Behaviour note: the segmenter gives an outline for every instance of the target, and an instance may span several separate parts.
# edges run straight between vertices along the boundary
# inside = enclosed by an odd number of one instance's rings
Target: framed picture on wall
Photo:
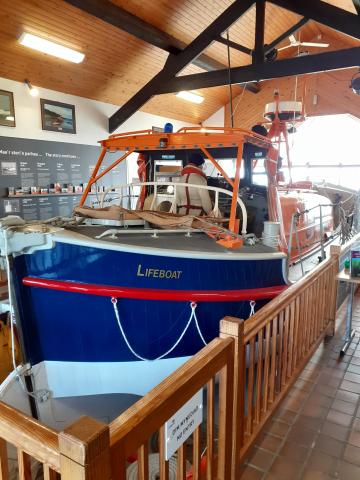
[[[75,106],[73,105],[67,104],[50,100],[40,99],[41,106],[41,110],[42,128],[44,130],[67,133],[76,134]]]
[[[3,126],[15,127],[15,113],[14,104],[13,93],[8,91],[0,90],[0,125]]]

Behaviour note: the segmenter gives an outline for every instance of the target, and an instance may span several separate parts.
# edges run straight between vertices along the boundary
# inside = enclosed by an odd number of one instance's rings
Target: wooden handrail
[[[262,328],[264,327],[269,320],[277,315],[289,304],[294,300],[294,298],[309,288],[315,283],[320,273],[326,269],[334,266],[338,261],[338,256],[333,255],[329,258],[320,264],[307,274],[298,282],[292,285],[284,291],[278,296],[259,310],[256,314],[245,322],[244,329],[245,341],[247,341]]]
[[[222,368],[228,359],[232,357],[234,348],[232,340],[216,338],[211,343],[173,373],[116,419],[110,425],[110,446],[115,447],[118,441],[122,440],[125,450],[125,455],[131,454],[141,444],[145,442],[157,429],[159,425],[164,423],[183,405],[213,376]]]
[[[0,402],[0,438],[14,445],[19,449],[54,470],[60,473],[60,458],[58,437],[58,433],[54,430],[25,415],[25,414],[10,406]]]

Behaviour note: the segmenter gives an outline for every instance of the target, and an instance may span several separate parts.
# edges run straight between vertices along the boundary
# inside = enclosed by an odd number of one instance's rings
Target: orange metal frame
[[[268,149],[273,145],[267,138],[250,131],[238,128],[231,128],[211,127],[205,130],[201,127],[185,127],[174,133],[160,133],[149,130],[144,130],[111,135],[108,139],[100,141],[102,148],[99,158],[80,201],[80,206],[83,206],[91,189],[91,186],[134,152],[144,152],[153,150],[166,151],[176,150],[201,149],[206,156],[229,183],[233,188],[229,228],[231,232],[238,233],[239,226],[236,217],[236,210],[240,179],[240,170],[244,143],[248,142],[260,147]],[[207,148],[223,148],[226,147],[237,147],[237,154],[235,178],[233,182],[219,164],[209,152]],[[107,151],[123,151],[127,152],[114,162],[102,172],[98,173]],[[240,242],[232,237],[223,241],[224,245],[233,247],[238,246]]]

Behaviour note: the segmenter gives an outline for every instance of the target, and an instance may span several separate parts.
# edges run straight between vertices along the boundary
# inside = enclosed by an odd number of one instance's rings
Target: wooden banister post
[[[332,259],[334,259],[334,266],[332,274],[332,283],[330,291],[330,297],[329,301],[331,302],[331,306],[329,310],[330,314],[329,320],[331,321],[330,326],[328,330],[327,335],[334,336],[335,332],[336,321],[337,305],[337,301],[338,281],[336,276],[339,272],[339,267],[341,251],[341,246],[335,245],[331,245],[330,250],[330,254]]]
[[[231,480],[235,480],[240,478],[240,453],[241,449],[244,444],[245,422],[245,356],[244,333],[244,321],[233,317],[225,317],[220,323],[220,338],[227,338],[229,337],[234,339],[235,346],[234,351],[234,384],[233,411],[232,436],[233,438]]]
[[[110,461],[110,437],[108,425],[99,422],[89,417],[84,416],[80,418],[59,434],[59,441],[61,476],[61,480],[110,480],[111,476]]]

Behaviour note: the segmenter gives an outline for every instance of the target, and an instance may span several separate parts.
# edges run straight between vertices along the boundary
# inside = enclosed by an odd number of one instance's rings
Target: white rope
[[[160,468],[159,453],[154,453],[149,455],[147,461],[148,461],[149,477],[148,475],[149,480],[156,480],[160,478]],[[135,463],[130,464],[126,471],[126,480],[138,480],[138,461],[133,462]],[[174,456],[169,459],[168,465],[169,467],[169,480],[177,480],[177,458],[178,457]],[[189,471],[190,465],[188,461],[186,461],[186,471]]]
[[[254,301],[250,301],[250,313],[249,317],[253,316],[255,314],[255,310],[256,302]]]
[[[120,317],[117,305],[117,299],[114,297],[112,297],[111,302],[112,302],[115,314],[120,331],[127,346],[133,355],[140,360],[145,361],[154,361],[159,360],[165,357],[169,354],[178,346],[188,329],[193,319],[200,337],[205,346],[207,345],[206,341],[205,341],[199,326],[195,311],[197,306],[196,302],[191,302],[190,305],[192,311],[189,319],[183,331],[178,339],[172,347],[164,353],[156,358],[150,359],[144,357],[137,353],[131,345],[126,335],[120,319]]]

